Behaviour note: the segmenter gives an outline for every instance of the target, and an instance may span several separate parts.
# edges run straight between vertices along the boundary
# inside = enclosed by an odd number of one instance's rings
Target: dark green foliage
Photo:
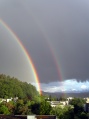
[[[10,114],[10,112],[7,106],[3,104],[0,104],[0,114],[6,114],[4,115]]]
[[[84,109],[83,105],[85,104],[85,100],[81,98],[75,98],[71,100],[70,103],[70,104],[74,106],[74,113],[77,114],[83,111]]]
[[[58,119],[74,119],[74,112],[72,107],[71,106],[67,106],[61,107],[60,105],[56,107],[53,107],[50,114],[52,115],[56,115]]]
[[[8,115],[6,114],[15,115],[25,115],[32,114],[31,111],[30,107],[29,109],[30,103],[30,101],[25,101],[22,99],[17,100],[15,103],[14,101],[8,102],[4,102],[0,103],[0,114],[3,114]]]
[[[84,99],[80,98],[75,98],[71,100],[70,103],[70,104],[74,106],[74,119],[88,119],[88,117],[86,113],[85,114],[83,105],[86,103]]]
[[[88,117],[86,113],[84,112],[83,111],[80,115],[80,119],[88,119]]]
[[[46,101],[44,101],[40,103],[40,112],[39,110],[40,114],[41,115],[49,115],[52,108],[51,107],[50,103]]]
[[[33,114],[42,115],[49,115],[52,108],[50,104],[46,101],[43,101],[39,103],[35,103],[31,105],[31,109]]]
[[[12,78],[9,76],[8,76],[1,74],[0,77],[0,98],[9,98],[13,97],[26,98],[26,97],[30,99],[31,100],[33,100],[35,96],[38,96],[39,94],[34,86],[25,82],[20,81],[17,79],[13,77]]]
[[[35,114],[39,115],[40,103],[33,103],[31,106],[31,110],[33,114]]]
[[[27,104],[28,100],[27,102],[23,102],[25,101],[21,99],[20,101],[19,99],[16,103],[14,113],[16,115],[27,115],[31,113],[29,107],[28,102]]]
[[[66,101],[66,98],[61,96],[59,99],[59,101]]]

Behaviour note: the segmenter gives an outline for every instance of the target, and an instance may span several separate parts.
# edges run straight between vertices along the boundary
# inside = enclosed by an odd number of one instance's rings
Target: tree
[[[14,114],[15,106],[14,102],[12,101],[5,103],[5,105],[8,109],[10,113],[10,114]]]
[[[52,108],[50,104],[46,101],[42,101],[39,103],[35,103],[31,105],[31,110],[33,114],[42,115],[49,115]]]
[[[85,102],[85,100],[81,98],[75,98],[73,99],[69,102],[69,103],[74,106],[74,113],[76,114],[80,113],[84,110],[83,107],[83,106]]]
[[[59,99],[59,101],[66,101],[66,98],[61,96]]]
[[[40,107],[40,115],[49,115],[52,108],[51,107],[50,103],[46,101],[42,101],[44,102],[41,102]]]
[[[88,117],[86,113],[84,112],[83,111],[80,115],[80,118],[83,119],[88,119]]]
[[[8,109],[5,105],[1,104],[3,105],[0,105],[0,114],[6,114],[4,115],[10,114],[9,110]]]
[[[52,109],[50,114],[52,115],[56,115],[58,119],[74,119],[74,115],[73,108],[71,106],[67,106],[61,107],[62,106],[59,106],[55,107]]]
[[[24,115],[31,114],[30,109],[27,107],[29,107],[27,103],[25,101],[25,104],[23,100],[19,100],[16,102],[14,114],[17,115],[15,114]]]
[[[35,114],[39,115],[40,103],[32,103],[30,107],[28,108],[30,108],[32,113]]]
[[[28,84],[27,82],[23,82],[13,77],[12,78],[9,76],[8,76],[1,74],[0,77],[0,98],[4,98],[19,97],[20,99],[25,98],[27,98],[31,100],[34,100],[34,97],[39,96],[39,94],[35,87],[36,86],[31,85],[30,83]]]

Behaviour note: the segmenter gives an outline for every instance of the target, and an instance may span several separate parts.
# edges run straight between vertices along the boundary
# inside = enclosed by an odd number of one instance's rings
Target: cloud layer
[[[70,79],[72,80],[68,80],[61,82],[54,82],[46,84],[41,84],[41,87],[42,91],[47,92],[52,92],[50,93],[57,92],[68,92],[66,93],[71,92],[71,93],[76,92],[85,92],[89,91],[89,81],[81,82],[77,82],[77,80],[75,79]]]

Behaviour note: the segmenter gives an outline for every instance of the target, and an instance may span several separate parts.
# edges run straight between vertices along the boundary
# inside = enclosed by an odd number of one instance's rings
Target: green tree
[[[86,113],[84,112],[83,111],[80,115],[80,119],[88,119],[88,117]]]
[[[32,102],[31,106],[28,108],[30,108],[32,113],[35,114],[39,115],[40,114],[39,111],[40,107],[40,103],[36,103]]]
[[[16,102],[14,114],[17,115],[15,114],[20,115],[24,115],[31,114],[30,109],[27,107],[29,107],[27,103],[26,102],[24,103],[25,102],[21,99],[22,100],[19,100]]]
[[[8,109],[10,113],[10,114],[14,114],[15,106],[14,102],[12,101],[5,103],[5,105]]]
[[[10,114],[9,110],[8,109],[5,105],[1,104],[3,105],[0,105],[0,114],[6,114],[4,115]]]
[[[49,115],[52,108],[50,104],[51,103],[49,103],[46,101],[42,101],[39,103],[34,103],[31,105],[31,109],[33,114],[42,115]]]
[[[48,101],[44,101],[40,103],[40,108],[39,112],[40,110],[40,115],[49,115],[52,108],[51,107],[50,103],[46,102]]]
[[[31,100],[34,100],[36,96],[39,96],[39,94],[35,87],[36,86],[34,86],[29,83],[29,84],[26,82],[19,81],[19,80],[13,77],[12,78],[9,76],[7,76],[3,74],[1,74],[0,77],[0,98],[4,98],[19,97],[20,99],[25,98],[27,98]]]
[[[66,98],[61,96],[59,99],[59,101],[66,101]]]
[[[83,106],[85,102],[85,100],[81,98],[75,98],[71,100],[70,103],[70,104],[74,106],[74,113],[76,114],[80,113],[84,110],[83,107]]]
[[[59,118],[57,119],[74,119],[74,112],[72,107],[70,106],[66,106],[62,107],[60,106],[56,106],[58,107],[53,107],[50,113],[51,115],[55,115]]]

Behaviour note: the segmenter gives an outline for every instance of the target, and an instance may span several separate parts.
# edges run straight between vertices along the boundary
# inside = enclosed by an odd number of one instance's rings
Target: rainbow
[[[55,65],[57,69],[57,73],[58,73],[59,79],[60,81],[63,81],[64,78],[63,73],[62,73],[63,71],[62,71],[62,68],[60,68],[61,66],[58,60],[57,55],[53,45],[50,43],[50,38],[48,36],[40,20],[36,17],[36,15],[32,12],[32,10],[29,8],[28,10],[28,7],[25,6],[24,2],[21,3],[22,3],[26,11],[28,13],[29,16],[31,15],[32,18],[32,17],[36,24],[38,26],[41,32],[43,34],[43,36],[45,39],[46,42],[46,41],[50,51],[53,57],[53,60],[54,60]],[[29,10],[30,9],[30,11]],[[28,11],[29,11],[29,12]],[[61,70],[60,70],[61,69]]]
[[[16,41],[19,46],[23,52],[25,57],[26,57],[30,67],[31,67],[34,77],[35,80],[37,85],[37,89],[40,95],[42,92],[41,91],[40,82],[36,69],[30,55],[28,53],[26,49],[18,37],[12,30],[4,21],[0,19],[0,24],[2,24],[2,25],[10,34]]]

